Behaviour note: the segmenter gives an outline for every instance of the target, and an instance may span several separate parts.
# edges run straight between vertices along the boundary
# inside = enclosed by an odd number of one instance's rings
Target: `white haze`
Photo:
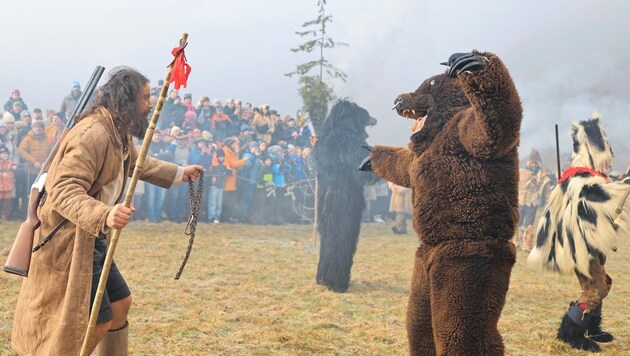
[[[334,82],[336,95],[354,100],[379,119],[379,125],[369,130],[371,144],[405,145],[409,135],[409,123],[390,110],[397,94],[415,90],[422,80],[445,69],[438,64],[452,53],[476,49],[496,52],[508,66],[521,96],[524,109],[520,158],[525,159],[532,147],[540,148],[546,166],[555,168],[553,124],[560,124],[562,156],[570,154],[570,121],[587,119],[595,108],[600,112],[615,153],[615,170],[624,170],[628,164],[630,148],[625,139],[630,105],[630,53],[627,49],[629,1],[488,1],[463,2],[392,0],[328,0],[327,8],[335,20],[329,28],[332,39],[351,44],[325,53],[328,59],[348,74],[347,82]],[[190,33],[187,55],[193,68],[187,92],[221,99],[236,97],[255,105],[267,103],[281,113],[294,115],[301,103],[297,90],[297,79],[284,77],[297,65],[315,57],[289,51],[304,40],[293,33],[305,22],[317,16],[316,0],[151,1],[147,0],[71,1],[53,1],[3,2],[0,24],[0,100],[3,104],[13,87],[20,88],[29,108],[59,108],[62,97],[68,93],[73,80],[85,82],[97,64],[110,69],[118,65],[128,65],[141,71],[155,82],[165,75],[165,67],[171,60],[169,53],[183,31]]]

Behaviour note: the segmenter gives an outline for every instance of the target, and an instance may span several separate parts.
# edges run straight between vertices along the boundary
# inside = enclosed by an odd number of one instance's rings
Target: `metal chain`
[[[187,225],[184,233],[189,236],[190,236],[189,243],[184,259],[177,273],[176,272],[175,280],[179,279],[186,265],[188,259],[190,255],[194,241],[197,223],[198,216],[198,212],[202,202],[203,194],[203,180],[204,176],[202,171],[199,177],[199,181],[196,194],[195,195],[194,188],[194,183],[189,181],[189,193],[191,205],[191,210]]]

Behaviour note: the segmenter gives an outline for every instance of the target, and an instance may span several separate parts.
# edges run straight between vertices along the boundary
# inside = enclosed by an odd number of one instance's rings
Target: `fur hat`
[[[539,168],[542,168],[542,160],[540,155],[538,151],[534,148],[533,148],[530,153],[529,157],[527,161],[527,166],[529,166],[532,164],[537,164]]]
[[[607,138],[605,129],[601,125],[599,113],[594,111],[591,119],[572,123],[572,129],[573,149],[571,166],[576,166],[589,168],[605,173],[611,168],[613,153]]]

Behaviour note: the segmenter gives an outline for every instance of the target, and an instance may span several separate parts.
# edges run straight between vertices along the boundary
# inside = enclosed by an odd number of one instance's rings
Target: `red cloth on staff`
[[[173,62],[173,66],[170,78],[170,82],[174,82],[174,89],[179,89],[183,86],[185,89],[187,86],[187,80],[191,70],[191,66],[186,63],[186,59],[184,49],[185,48],[180,46],[173,49],[171,54],[176,57]]]

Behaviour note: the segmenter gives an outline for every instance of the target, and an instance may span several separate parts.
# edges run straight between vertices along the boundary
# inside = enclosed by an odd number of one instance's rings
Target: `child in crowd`
[[[4,145],[0,145],[0,221],[6,221],[10,216],[12,208],[14,192],[14,175],[13,171],[17,170],[17,165],[10,160],[8,148]]]
[[[208,222],[212,221],[214,224],[219,223],[221,215],[223,200],[223,191],[226,175],[231,174],[231,170],[226,167],[224,163],[225,159],[225,155],[224,151],[219,149],[216,152],[217,163],[210,168],[210,190],[208,208]]]

